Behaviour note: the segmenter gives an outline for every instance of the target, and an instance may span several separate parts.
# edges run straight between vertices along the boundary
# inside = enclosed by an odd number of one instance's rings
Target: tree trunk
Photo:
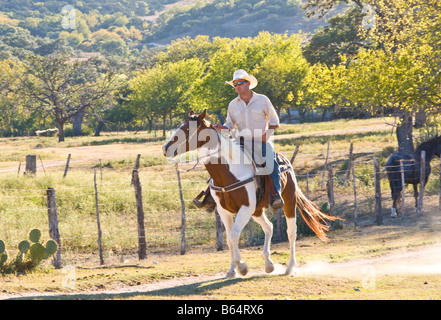
[[[57,123],[58,133],[58,140],[59,142],[63,142],[65,141],[64,128],[64,122],[59,121],[55,122]]]
[[[163,117],[163,137],[167,136],[166,135],[166,116],[168,115],[164,114]]]
[[[101,121],[100,120],[95,130],[94,136],[100,136],[100,133],[102,129],[105,125],[105,122]]]
[[[413,139],[413,134],[412,136],[413,129],[412,116],[410,113],[406,113],[400,116],[400,123],[397,127],[396,133],[397,137],[398,145],[398,152],[403,153],[410,153],[414,152]]]
[[[85,113],[84,112],[80,112],[72,117],[73,131],[73,136],[82,136],[82,124],[84,117]]]

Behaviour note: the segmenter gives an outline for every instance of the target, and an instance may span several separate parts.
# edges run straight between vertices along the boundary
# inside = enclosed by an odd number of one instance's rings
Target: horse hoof
[[[294,268],[290,267],[288,267],[285,272],[285,275],[293,275],[294,273]]]
[[[265,271],[266,273],[270,273],[274,271],[275,267],[274,269],[274,264],[271,262],[265,265]]]
[[[245,276],[247,274],[248,270],[247,265],[244,263],[239,263],[237,268],[239,272],[242,276]]]
[[[233,270],[229,270],[226,275],[227,278],[235,278],[236,276],[236,272]]]

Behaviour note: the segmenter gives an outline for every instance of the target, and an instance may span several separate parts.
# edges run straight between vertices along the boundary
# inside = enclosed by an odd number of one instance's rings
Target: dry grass
[[[259,247],[244,248],[248,238],[248,226],[242,236],[242,254],[250,269],[250,275],[244,278],[223,279],[223,275],[229,265],[229,253],[215,251],[214,216],[194,209],[190,200],[206,186],[207,174],[203,169],[183,174],[184,191],[188,212],[188,253],[183,256],[179,255],[180,208],[175,169],[161,157],[160,143],[129,135],[107,136],[95,141],[92,137],[69,139],[61,145],[53,141],[57,138],[1,139],[0,146],[5,152],[0,160],[0,169],[4,170],[0,184],[0,238],[5,239],[9,249],[25,237],[31,228],[39,227],[47,235],[47,225],[45,189],[50,186],[56,188],[63,247],[64,265],[77,267],[74,269],[54,270],[48,265],[28,275],[6,275],[1,277],[0,296],[22,294],[35,296],[52,294],[59,298],[74,298],[63,295],[77,292],[80,299],[286,299],[438,299],[439,273],[422,272],[410,274],[388,271],[385,257],[394,253],[397,264],[403,264],[402,252],[418,253],[421,249],[440,243],[438,231],[440,222],[437,204],[438,176],[434,175],[428,187],[431,196],[426,200],[427,212],[423,217],[412,214],[413,199],[407,198],[407,217],[393,220],[387,217],[388,197],[383,203],[385,222],[383,226],[373,226],[372,175],[371,159],[374,155],[384,160],[397,144],[387,128],[377,120],[338,121],[334,123],[285,126],[275,138],[276,148],[290,157],[296,145],[301,147],[294,166],[301,188],[306,191],[306,173],[311,173],[310,195],[320,205],[326,204],[326,196],[320,184],[328,139],[332,139],[329,161],[336,170],[337,202],[338,215],[347,218],[343,228],[330,232],[330,242],[324,245],[314,236],[300,236],[297,245],[297,258],[300,268],[295,277],[280,276],[288,259],[288,246],[286,242],[273,245],[272,256],[278,267],[274,275],[262,274],[263,261]],[[132,167],[137,154],[142,154],[140,175],[143,188],[148,239],[148,259],[139,262],[136,256],[137,244],[136,215],[133,188],[130,184]],[[93,181],[93,170],[98,168],[100,198],[106,265],[138,265],[144,268],[83,269],[98,267]],[[358,228],[354,228],[352,183],[341,183],[350,142],[354,144],[358,193],[360,202]],[[45,166],[46,174],[39,168],[36,178],[17,176],[18,161],[23,161],[28,152],[40,155]],[[375,286],[366,285],[366,271],[361,263],[375,266]],[[71,168],[66,178],[61,177],[67,154],[72,154]],[[68,275],[73,275],[74,290],[65,286]],[[126,287],[137,288],[139,292],[115,291]],[[164,280],[175,281],[172,288],[162,285]],[[383,181],[382,190],[388,195],[387,181]],[[99,158],[103,167],[103,181],[100,178]],[[375,129],[371,131],[362,127],[367,123]],[[255,227],[256,238],[261,236],[260,229]],[[431,261],[434,267],[440,266],[437,261]],[[362,132],[351,132],[355,126]]]

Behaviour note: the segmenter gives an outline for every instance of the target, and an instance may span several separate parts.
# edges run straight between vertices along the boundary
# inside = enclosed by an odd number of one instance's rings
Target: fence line
[[[191,191],[200,191],[200,188],[185,188],[186,184],[203,183],[207,180],[182,179],[177,170],[177,179],[169,180],[157,180],[137,178],[143,183],[175,184],[176,188],[158,189],[145,189],[137,195],[148,195],[153,193],[170,192],[179,192],[180,199],[167,199],[168,203],[175,204],[175,209],[163,210],[141,210],[147,217],[147,221],[138,221],[137,225],[131,220],[125,219],[124,223],[106,230],[110,218],[106,212],[106,207],[121,204],[117,201],[100,201],[98,195],[112,194],[125,193],[137,193],[129,181],[120,183],[112,182],[97,182],[95,168],[95,192],[92,191],[93,184],[85,184],[81,187],[61,187],[57,192],[55,201],[49,201],[49,189],[0,189],[1,193],[16,192],[35,192],[39,194],[27,195],[0,195],[0,200],[17,199],[43,198],[46,191],[48,199],[48,213],[53,209],[53,205],[57,207],[56,199],[61,199],[71,197],[73,192],[75,197],[81,197],[95,195],[96,220],[101,220],[102,227],[98,224],[98,235],[100,239],[97,246],[101,248],[100,241],[106,246],[106,241],[113,240],[112,244],[129,242],[134,247],[135,236],[129,235],[138,233],[138,247],[142,248],[142,240],[147,248],[161,247],[176,248],[180,245],[181,254],[185,254],[188,245],[199,241],[188,241],[189,239],[203,237],[211,237],[212,232],[204,226],[198,226],[198,219],[202,217],[208,221],[214,228],[216,223],[215,215],[206,215],[203,210],[192,208],[192,198],[186,198],[184,192]],[[372,194],[356,192],[363,179],[370,181],[375,180],[375,191],[380,186],[385,172],[379,168],[372,173],[366,171],[366,167],[359,170],[359,166],[369,166],[366,161],[353,161],[351,154],[348,159],[348,168],[336,171],[331,164],[326,164],[328,173],[327,188],[319,187],[320,183],[321,170],[296,175],[300,183],[306,183],[306,194],[311,198],[317,200],[327,196],[327,203],[331,205],[331,213],[340,214],[341,207],[335,200],[335,191],[343,184],[352,183],[354,199],[354,212],[352,216],[355,225],[357,225],[360,212],[360,200],[364,199],[370,201],[375,199],[376,203],[374,212],[375,222],[380,223],[383,215],[381,205],[381,190]],[[67,228],[63,226],[58,237],[62,252],[69,249],[94,247],[92,243],[84,243],[81,239],[85,238],[96,239],[97,234],[82,233],[74,236],[68,236]],[[181,214],[181,224],[177,223],[162,224],[156,225],[155,214],[165,214],[176,217],[180,210]],[[11,217],[2,217],[1,211],[16,212],[44,212],[45,208],[8,208],[3,206],[0,210],[0,222],[5,221]],[[276,219],[277,231],[276,239],[283,240],[281,216],[278,212],[274,212],[272,217]],[[255,237],[262,237],[262,234],[254,232],[250,223],[250,233]],[[18,239],[12,230],[9,235],[9,241]],[[100,259],[104,264],[103,249],[100,249]],[[158,227],[160,232],[177,236],[169,237],[159,234]],[[106,188],[106,186],[117,186],[122,186],[122,189]],[[130,234],[117,237],[121,230]],[[57,210],[62,212],[64,203],[60,203]],[[65,223],[70,217],[62,217],[60,222]],[[146,225],[144,233],[140,232],[140,226]],[[218,234],[216,240],[217,249],[220,250]],[[54,227],[49,226],[49,231],[52,237]],[[126,212],[123,216],[127,218],[133,216]],[[257,243],[251,239],[242,243]],[[84,192],[83,188],[91,189],[91,192]],[[353,174],[353,179],[349,181],[349,174]],[[133,196],[133,203],[139,203]],[[173,168],[169,168],[166,172],[171,172]],[[206,233],[202,237],[201,229]],[[311,190],[314,185],[314,180],[316,189]],[[405,193],[403,191],[403,204]],[[104,214],[100,219],[100,213]],[[26,218],[20,221],[26,222]],[[180,237],[176,235],[180,232]]]

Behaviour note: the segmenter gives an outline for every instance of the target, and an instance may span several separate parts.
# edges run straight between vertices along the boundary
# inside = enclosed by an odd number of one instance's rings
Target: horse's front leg
[[[231,262],[230,268],[227,273],[227,277],[235,277],[236,273],[235,271],[236,265],[234,261],[233,250],[233,244],[232,244],[230,236],[232,228],[234,224],[234,222],[232,214],[226,211],[221,210],[220,211],[218,206],[218,212],[223,223],[225,227],[226,235],[226,239],[229,250]]]
[[[236,267],[241,275],[246,275],[247,271],[247,265],[241,261],[241,257],[239,251],[239,240],[241,231],[249,220],[251,215],[251,213],[248,214],[248,219],[246,219],[246,209],[243,213],[241,208],[237,215],[235,222],[233,218],[233,213],[223,209],[220,205],[217,208],[220,217],[225,227],[226,234],[226,238],[231,258],[231,263],[230,268],[227,273],[227,277],[236,277]]]
[[[275,270],[274,269],[274,264],[272,260],[270,258],[270,248],[271,240],[273,232],[273,225],[268,219],[262,209],[262,212],[257,216],[252,216],[255,221],[260,224],[265,234],[265,240],[263,250],[263,256],[265,260],[265,271],[266,273],[270,273]]]
[[[242,231],[245,226],[249,221],[254,210],[251,210],[251,208],[242,206],[238,212],[232,229],[229,235],[227,235],[231,245],[230,249],[232,257],[232,266],[234,264],[241,275],[246,275],[248,271],[246,264],[241,260],[241,256],[239,250],[239,243],[240,235]]]

